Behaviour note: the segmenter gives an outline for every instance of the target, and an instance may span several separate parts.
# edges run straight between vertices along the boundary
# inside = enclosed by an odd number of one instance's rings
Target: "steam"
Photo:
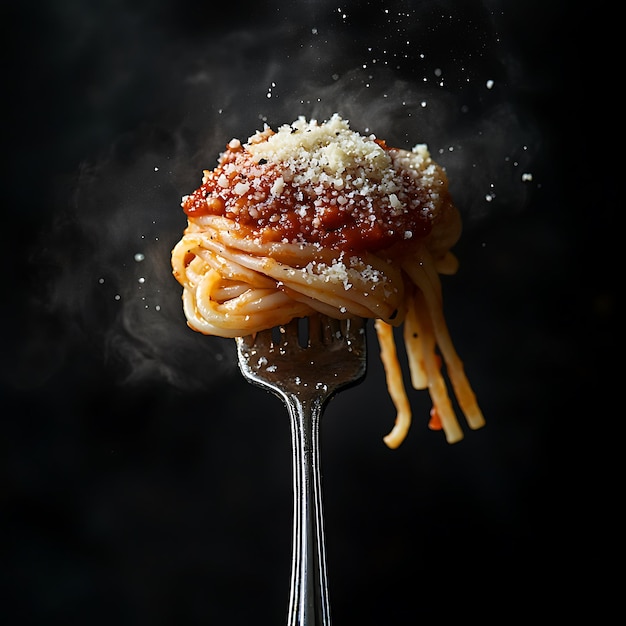
[[[470,230],[495,212],[520,212],[527,206],[529,188],[538,186],[532,175],[532,161],[540,145],[532,121],[510,101],[506,83],[509,76],[491,14],[480,6],[472,17],[477,42],[453,49],[440,43],[450,19],[426,3],[422,9],[407,9],[406,3],[389,3],[400,8],[368,8],[367,16],[327,3],[305,3],[304,14],[298,17],[287,8],[269,9],[267,23],[191,39],[175,38],[149,61],[161,73],[159,92],[152,95],[164,103],[133,132],[120,137],[100,158],[81,164],[69,210],[60,212],[48,240],[54,242],[45,261],[58,268],[46,297],[48,310],[75,326],[113,368],[121,380],[131,383],[162,382],[183,389],[203,389],[235,371],[233,342],[205,337],[187,328],[181,305],[181,288],[171,275],[170,252],[187,224],[179,200],[199,185],[203,169],[214,167],[219,153],[233,136],[245,140],[266,123],[275,128],[302,115],[322,121],[337,112],[350,121],[352,129],[382,137],[391,145],[407,148],[427,142],[432,154],[448,170],[452,192]]]

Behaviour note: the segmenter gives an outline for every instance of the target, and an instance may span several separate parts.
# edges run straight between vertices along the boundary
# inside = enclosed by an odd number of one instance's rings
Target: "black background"
[[[394,418],[372,336],[367,382],[334,398],[321,427],[330,590],[334,624],[396,624],[457,617],[488,620],[604,607],[610,593],[597,590],[614,519],[614,497],[603,497],[613,456],[606,445],[619,421],[611,396],[619,368],[608,365],[617,317],[617,184],[620,162],[610,158],[614,102],[610,31],[598,6],[568,10],[563,2],[276,2],[215,7],[210,2],[78,2],[3,4],[6,63],[3,174],[2,427],[3,623],[124,624],[281,624],[286,620],[291,546],[291,468],[288,418],[279,400],[244,383],[235,367],[233,342],[200,336],[186,328],[178,288],[169,271],[169,252],[186,225],[179,198],[194,189],[231,136],[244,140],[267,121],[273,128],[303,115],[324,119],[337,110],[360,132],[368,130],[403,148],[424,141],[447,170],[466,228],[456,251],[462,265],[456,277],[443,279],[448,325],[489,424],[452,447],[426,427],[429,404],[423,393],[411,392],[415,420],[407,441],[395,452],[382,444]]]

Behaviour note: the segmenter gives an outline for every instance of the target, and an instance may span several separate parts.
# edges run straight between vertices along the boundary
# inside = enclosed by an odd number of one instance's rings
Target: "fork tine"
[[[308,331],[307,344],[310,348],[322,344],[324,323],[320,314],[315,314],[308,317]]]
[[[299,319],[295,318],[285,325],[280,326],[280,343],[281,347],[291,350],[299,348]]]
[[[337,337],[337,333],[339,329],[339,320],[325,316],[322,322],[322,342],[327,345],[333,342]]]
[[[256,337],[256,333],[248,335],[235,338],[237,345],[239,351],[245,350],[246,351],[250,350],[255,344]]]
[[[259,350],[270,350],[273,344],[272,333],[271,329],[254,333],[251,337],[251,343],[250,347]]]
[[[363,318],[349,318],[342,321],[342,335],[348,343],[353,343],[362,339],[366,331],[366,320]]]
[[[320,343],[321,337],[321,323],[320,319],[319,314],[313,314],[315,315],[310,315],[307,319],[306,340],[305,345],[312,347]]]

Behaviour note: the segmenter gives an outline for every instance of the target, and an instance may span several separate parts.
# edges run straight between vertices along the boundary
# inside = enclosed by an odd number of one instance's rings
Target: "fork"
[[[236,339],[239,365],[242,374],[248,381],[273,393],[282,399],[288,410],[291,422],[293,486],[293,536],[290,597],[287,626],[330,626],[331,622],[326,563],[320,464],[319,429],[324,408],[332,396],[340,390],[361,382],[366,372],[366,335],[365,320],[361,318],[335,320],[319,313],[272,329]]]

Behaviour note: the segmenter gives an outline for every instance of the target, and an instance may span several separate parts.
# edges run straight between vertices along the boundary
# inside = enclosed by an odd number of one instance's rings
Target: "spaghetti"
[[[204,334],[231,337],[244,336],[319,312],[338,319],[353,317],[373,318],[390,395],[398,413],[394,427],[384,440],[393,449],[403,441],[411,424],[411,411],[396,348],[393,328],[402,326],[413,388],[429,390],[433,405],[429,427],[442,430],[450,443],[463,439],[442,372],[442,361],[462,412],[472,430],[481,427],[485,422],[451,339],[444,318],[439,274],[453,274],[458,264],[450,249],[461,235],[460,215],[451,200],[445,173],[431,158],[426,145],[417,145],[410,151],[388,147],[384,141],[352,131],[346,121],[336,114],[323,124],[301,118],[274,131],[267,126],[243,144],[235,138],[228,143],[214,170],[205,170],[201,186],[181,201],[189,223],[172,252],[173,274],[183,287],[183,309],[190,327]]]

